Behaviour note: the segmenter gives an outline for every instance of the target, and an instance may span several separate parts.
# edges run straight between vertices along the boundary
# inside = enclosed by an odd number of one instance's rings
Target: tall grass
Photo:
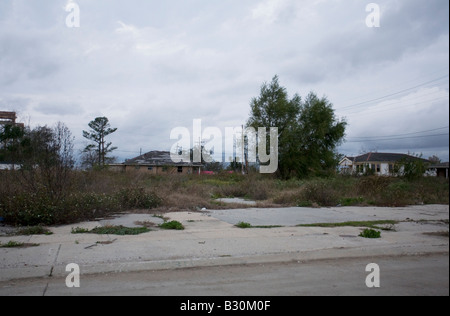
[[[48,190],[42,189],[42,184],[38,182],[34,185],[39,189],[30,190],[28,186],[22,186],[19,172],[0,172],[0,216],[9,224],[24,226],[66,224],[107,216],[113,213],[121,212],[132,209],[150,209],[161,205],[162,199],[150,188],[141,187],[129,177],[107,172],[84,172],[72,171],[70,177],[70,187],[61,193],[59,199],[54,199]]]
[[[239,197],[259,201],[259,206],[322,206],[351,205],[400,206],[416,204],[449,204],[449,181],[441,178],[424,178],[409,180],[403,178],[371,177],[343,177],[339,176],[327,178],[279,180],[271,176],[255,174],[245,176],[237,174],[199,175],[176,175],[158,176],[135,172],[122,173],[103,170],[101,171],[73,171],[70,175],[70,185],[57,201],[48,196],[48,190],[28,190],[29,186],[23,186],[16,172],[0,172],[0,216],[8,223],[18,225],[48,225],[72,223],[106,216],[111,214],[130,210],[147,211],[195,211],[203,208],[214,209],[231,207],[214,201],[220,197]],[[39,182],[35,187],[40,188]]]

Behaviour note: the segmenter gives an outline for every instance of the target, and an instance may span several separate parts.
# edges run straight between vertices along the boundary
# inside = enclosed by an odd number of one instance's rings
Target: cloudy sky
[[[115,154],[122,160],[137,156],[140,151],[169,150],[174,143],[170,138],[171,129],[181,126],[192,129],[193,119],[202,119],[202,127],[215,126],[221,128],[239,126],[248,120],[251,98],[259,95],[260,86],[276,75],[291,97],[296,93],[304,97],[311,91],[328,98],[335,108],[337,117],[346,119],[348,123],[346,142],[339,148],[341,153],[351,155],[369,151],[423,154],[426,158],[434,154],[448,162],[449,157],[449,2],[445,0],[174,0],[163,1],[143,0],[39,0],[0,0],[0,110],[16,111],[21,121],[32,126],[64,122],[74,134],[77,151],[87,144],[81,133],[95,117],[106,116],[118,131],[109,138],[119,148]],[[367,27],[367,16],[377,13],[365,11],[371,1],[380,7],[380,27]],[[73,27],[77,13],[73,4],[79,8],[79,27]]]

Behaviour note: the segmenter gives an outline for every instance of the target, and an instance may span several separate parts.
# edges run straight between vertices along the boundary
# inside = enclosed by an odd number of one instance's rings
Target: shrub
[[[4,218],[5,222],[16,225],[25,226],[68,224],[83,220],[89,220],[104,216],[109,214],[127,210],[131,208],[144,208],[148,209],[161,205],[161,199],[155,194],[151,193],[147,193],[142,189],[124,189],[115,194],[85,193],[80,192],[70,194],[56,201],[51,199],[45,192],[31,193],[26,192],[10,196],[0,196],[0,215]]]
[[[245,222],[240,222],[234,226],[237,226],[235,227],[246,229],[246,228],[250,228],[253,226],[249,223]]]
[[[169,221],[171,222],[166,222],[162,224],[159,225],[160,228],[170,230],[183,230],[185,229],[183,225],[180,222],[176,221]]]
[[[163,202],[156,194],[152,193],[146,193],[144,188],[126,188],[128,189],[123,189],[118,192],[116,196],[119,202],[123,209],[136,209],[138,208],[149,209],[157,207]]]
[[[374,239],[381,238],[381,232],[371,229],[364,229],[364,231],[360,233],[359,237]]]
[[[364,177],[360,178],[357,184],[357,191],[358,195],[374,195],[378,194],[387,188],[392,181],[392,179],[387,177],[377,176],[370,176],[368,177]]]
[[[364,202],[364,198],[360,197],[355,197],[357,198],[342,198],[339,200],[339,204],[340,204],[343,206],[353,206],[362,204]]]
[[[335,190],[332,185],[333,182],[322,179],[318,180],[314,180],[306,184],[303,188],[301,197],[303,201],[307,201],[312,204],[316,203],[322,206],[334,206],[338,204],[338,198]]]

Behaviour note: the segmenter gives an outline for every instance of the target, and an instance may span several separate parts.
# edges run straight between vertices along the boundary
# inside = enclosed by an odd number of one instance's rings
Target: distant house
[[[369,171],[373,172],[373,174],[383,176],[389,176],[394,174],[395,168],[400,162],[409,161],[421,160],[425,163],[429,163],[429,161],[424,159],[409,155],[404,154],[392,153],[375,153],[371,152],[359,156],[353,157],[344,157],[339,164],[342,173],[347,172],[345,173],[359,174],[363,174]]]
[[[189,161],[176,163],[171,160],[170,152],[162,151],[151,151],[135,158],[127,160],[121,164],[110,164],[108,169],[112,170],[125,172],[132,171],[137,171],[155,175],[160,174],[200,174],[203,165],[199,163],[193,163]]]
[[[20,165],[15,164],[1,163],[0,164],[0,171],[17,170],[21,169],[20,168]]]
[[[353,163],[354,157],[345,156],[339,163],[339,172],[342,174],[351,174],[353,169]]]
[[[17,123],[16,121],[17,117],[15,112],[12,112],[0,111],[0,125],[8,125],[24,127],[24,124],[22,123]]]
[[[434,172],[437,177],[443,177],[447,179],[449,179],[449,162],[447,162],[443,163],[431,164],[432,165],[428,166],[428,170]]]

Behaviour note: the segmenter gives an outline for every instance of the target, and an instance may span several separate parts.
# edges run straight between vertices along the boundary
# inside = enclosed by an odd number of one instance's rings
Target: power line
[[[378,136],[374,136],[356,137],[350,137],[353,138],[363,139],[378,138],[382,138],[399,137],[411,135],[419,134],[423,133],[432,132],[444,129],[446,129],[450,128],[450,126],[446,126],[444,127],[434,129],[416,132],[409,133],[403,134],[390,135]]]
[[[349,143],[355,143],[370,142],[381,141],[400,140],[409,139],[426,138],[431,137],[446,136],[450,135],[447,133],[445,134],[441,134],[427,135],[417,136],[405,137],[389,138],[381,139],[383,138],[377,139],[372,139],[356,141],[346,141]]]
[[[416,86],[412,87],[393,93],[377,98],[371,100],[365,101],[347,106],[337,109],[338,110],[343,110],[347,109],[366,104],[374,102],[383,100],[383,99],[401,94],[418,88],[427,85],[431,83],[436,82],[448,77],[450,75],[448,74],[446,75],[427,82],[420,84]]]
[[[442,95],[442,96],[432,99],[422,101],[414,103],[402,104],[408,102],[410,102],[406,100],[401,102],[396,101],[391,103],[387,103],[380,106],[382,108],[374,108],[374,107],[366,109],[357,109],[356,111],[350,112],[345,115],[350,115],[355,114],[378,113],[390,111],[407,107],[415,106],[423,104],[429,104],[429,105],[435,102],[443,100],[448,100],[449,95]],[[431,95],[429,94],[418,97],[421,98],[424,96]],[[400,106],[395,106],[397,105],[402,105]],[[435,93],[437,92],[432,92]],[[390,108],[385,108],[388,107]]]
[[[402,80],[402,82],[401,83],[393,84],[389,84],[389,89],[392,89],[392,91],[396,91],[397,89],[401,89],[401,87],[408,86],[410,86],[410,84],[415,84],[415,82],[419,82],[425,78],[437,78],[434,76],[438,76],[438,75],[442,76],[442,71],[437,71],[439,72],[434,72],[426,76],[423,75],[406,80]],[[379,91],[373,91],[370,93],[365,93],[364,95],[360,95],[346,100],[344,100],[340,103],[345,103],[356,102],[358,101],[352,101],[354,100],[371,98],[372,96],[374,97],[379,94]],[[388,91],[385,92],[388,93]]]

